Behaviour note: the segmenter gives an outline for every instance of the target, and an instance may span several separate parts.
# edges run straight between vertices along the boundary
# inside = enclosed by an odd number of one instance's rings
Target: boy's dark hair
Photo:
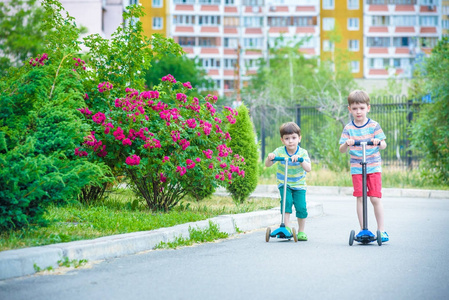
[[[370,99],[368,93],[362,90],[355,90],[351,92],[348,97],[348,105],[354,104],[365,104],[370,105]]]
[[[299,126],[296,123],[292,122],[289,122],[282,124],[280,128],[280,134],[282,138],[284,135],[293,134],[295,133],[299,135],[297,136],[301,136],[301,130]]]

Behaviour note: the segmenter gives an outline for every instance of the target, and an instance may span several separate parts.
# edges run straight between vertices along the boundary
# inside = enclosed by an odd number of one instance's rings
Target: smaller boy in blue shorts
[[[287,229],[291,232],[291,230],[288,226],[293,204],[295,206],[298,225],[298,240],[303,241],[307,241],[307,236],[304,231],[305,227],[305,221],[308,215],[306,203],[306,172],[311,172],[311,163],[307,151],[299,146],[301,139],[301,131],[298,125],[293,122],[289,122],[283,124],[280,128],[281,141],[284,146],[280,147],[269,153],[265,163],[265,167],[271,167],[274,163],[272,160],[276,157],[290,157],[293,162],[289,162],[287,183],[287,187],[284,187],[285,169],[285,161],[279,162],[277,172],[277,180],[278,186],[281,196],[281,213],[282,207],[284,188],[287,188],[286,194],[285,213],[284,223]],[[299,158],[303,158],[303,163],[298,162]]]
[[[362,146],[354,146],[355,141],[366,142],[372,141],[374,146],[366,146],[367,176],[367,196],[369,196],[373,206],[378,228],[381,232],[382,242],[388,241],[389,237],[384,227],[384,216],[383,205],[381,199],[382,195],[381,191],[382,187],[381,174],[381,161],[380,150],[386,149],[387,145],[385,141],[386,137],[380,125],[375,121],[366,117],[370,109],[370,98],[366,92],[359,90],[355,90],[348,95],[348,109],[353,117],[353,121],[349,122],[344,128],[339,142],[340,146],[339,151],[344,154],[349,148],[352,180],[354,189],[353,196],[357,198],[357,213],[361,229],[363,225],[363,201],[362,168],[361,164],[362,158]]]

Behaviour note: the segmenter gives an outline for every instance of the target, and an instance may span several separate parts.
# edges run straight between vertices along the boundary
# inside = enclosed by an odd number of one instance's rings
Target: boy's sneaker
[[[299,241],[306,241],[308,240],[307,235],[303,232],[299,232],[297,235],[298,242]]]
[[[389,237],[388,233],[384,231],[385,232],[381,232],[382,243],[383,242],[385,242],[389,241]]]

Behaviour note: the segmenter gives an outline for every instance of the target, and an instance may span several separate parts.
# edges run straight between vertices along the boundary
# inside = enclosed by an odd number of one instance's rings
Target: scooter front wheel
[[[380,247],[382,244],[382,239],[380,230],[377,230],[377,242]]]
[[[271,229],[269,226],[266,231],[266,235],[265,238],[266,242],[269,242],[271,234]]]
[[[355,232],[353,229],[350,233],[349,241],[349,245],[352,246],[354,241],[355,233]]]

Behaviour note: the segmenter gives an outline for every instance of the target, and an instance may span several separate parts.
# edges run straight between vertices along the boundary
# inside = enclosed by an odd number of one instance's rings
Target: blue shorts
[[[292,207],[294,204],[296,211],[296,217],[301,219],[305,219],[308,215],[306,201],[306,190],[293,190],[289,187],[287,185],[286,198],[286,203],[285,212],[288,213],[292,213]],[[282,185],[279,189],[281,196],[281,212],[282,214],[282,210],[283,196],[284,188]]]

